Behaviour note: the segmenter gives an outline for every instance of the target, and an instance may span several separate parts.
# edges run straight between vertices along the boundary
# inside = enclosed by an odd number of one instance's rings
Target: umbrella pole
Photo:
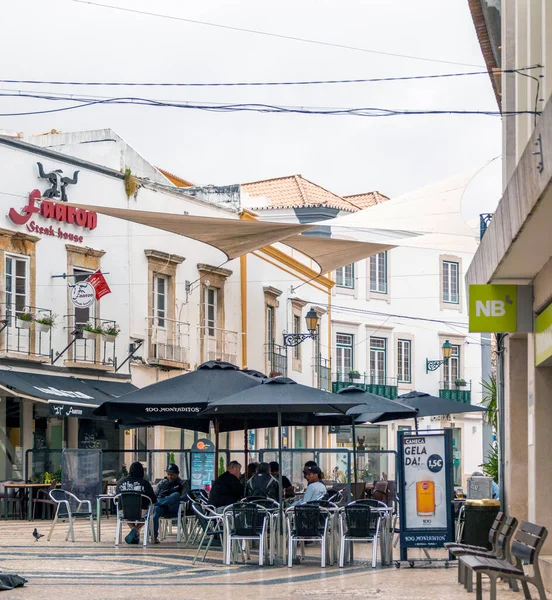
[[[247,478],[248,452],[249,454],[248,447],[248,432],[247,421],[245,421],[244,430],[244,462],[245,462],[244,466],[245,474],[246,474],[245,479]]]
[[[218,475],[219,465],[219,420],[215,418],[214,422],[215,434],[215,466],[214,479],[217,479]]]
[[[354,480],[355,488],[353,494],[353,499],[356,495],[357,491],[357,457],[356,434],[356,429],[355,418],[353,415],[352,420],[352,426],[353,448],[353,459],[354,467],[353,465],[354,475]]]
[[[417,435],[418,432],[418,420],[415,416],[414,420],[415,424],[415,429]]]
[[[281,550],[282,548],[281,556],[283,563],[285,560],[285,551],[283,533],[284,528],[283,523],[284,513],[283,506],[284,502],[283,491],[283,480],[282,471],[283,467],[282,460],[282,415],[281,411],[278,411],[278,451],[279,473],[278,479],[279,483],[280,505],[280,517],[279,521],[280,525],[280,530]]]

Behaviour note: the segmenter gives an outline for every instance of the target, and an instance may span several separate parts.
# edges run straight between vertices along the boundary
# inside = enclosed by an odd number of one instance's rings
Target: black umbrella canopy
[[[257,377],[253,377],[239,370],[237,366],[221,361],[211,361],[201,365],[195,371],[153,384],[122,396],[112,401],[105,402],[93,413],[115,419],[120,423],[145,424],[162,424],[177,418],[194,419],[203,412],[210,402],[256,386],[260,386],[263,380]]]
[[[383,421],[413,418],[418,416],[417,410],[399,401],[390,400],[381,396],[366,392],[359,388],[354,386],[350,386],[339,391],[338,394],[345,394],[358,401],[358,405],[348,410],[346,414],[350,416],[355,415],[355,423],[369,422],[374,423]]]
[[[398,401],[418,410],[417,418],[421,417],[472,412],[486,411],[487,409],[481,406],[467,404],[430,395],[430,394],[414,391],[398,396]]]
[[[320,413],[343,414],[358,403],[355,396],[339,395],[300,384],[286,377],[277,377],[262,381],[262,385],[222,398],[211,403],[205,414],[211,414],[214,418],[218,415],[234,414],[293,413]]]

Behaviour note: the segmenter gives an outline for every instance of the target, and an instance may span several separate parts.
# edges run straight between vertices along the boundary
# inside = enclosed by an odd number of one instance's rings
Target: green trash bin
[[[466,544],[485,547],[490,550],[491,548],[488,540],[491,527],[500,509],[500,502],[497,500],[466,500],[465,504],[464,521],[464,526],[462,540]]]

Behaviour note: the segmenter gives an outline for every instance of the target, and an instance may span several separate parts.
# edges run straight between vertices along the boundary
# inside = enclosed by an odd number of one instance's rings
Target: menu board
[[[210,492],[212,482],[215,478],[215,448],[213,443],[207,439],[200,439],[195,442],[191,449],[191,489],[204,489]]]
[[[442,432],[429,432],[422,434],[414,434],[399,432],[400,461],[399,466],[401,483],[400,488],[401,512],[401,548],[416,547],[442,547],[445,542],[452,540],[452,478],[451,433],[448,429]]]

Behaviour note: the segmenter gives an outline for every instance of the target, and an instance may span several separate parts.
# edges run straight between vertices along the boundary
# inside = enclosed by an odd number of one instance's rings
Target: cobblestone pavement
[[[89,523],[79,522],[76,526],[76,543],[65,542],[66,524],[58,524],[49,543],[45,537],[36,542],[31,534],[36,524],[39,532],[47,535],[50,521],[37,521],[33,523],[16,521],[0,522],[0,571],[17,573],[29,580],[25,587],[0,593],[0,600],[23,599],[27,600],[44,599],[98,600],[121,598],[143,599],[230,600],[267,600],[288,598],[326,600],[345,598],[413,600],[440,599],[473,599],[475,594],[468,595],[456,581],[456,567],[445,568],[442,564],[433,569],[421,565],[372,569],[369,562],[371,546],[366,544],[355,545],[355,561],[353,566],[320,568],[318,544],[308,548],[305,562],[290,569],[281,566],[257,567],[255,557],[246,564],[240,563],[227,567],[221,565],[221,553],[217,550],[210,551],[206,562],[191,563],[195,550],[176,543],[174,535],[155,547],[129,546],[124,543],[118,548],[114,547],[115,519],[102,520],[102,541],[99,545],[92,542]],[[499,599],[504,600],[520,600],[522,594],[515,594],[499,582]],[[485,585],[484,598],[488,598],[488,586]]]

